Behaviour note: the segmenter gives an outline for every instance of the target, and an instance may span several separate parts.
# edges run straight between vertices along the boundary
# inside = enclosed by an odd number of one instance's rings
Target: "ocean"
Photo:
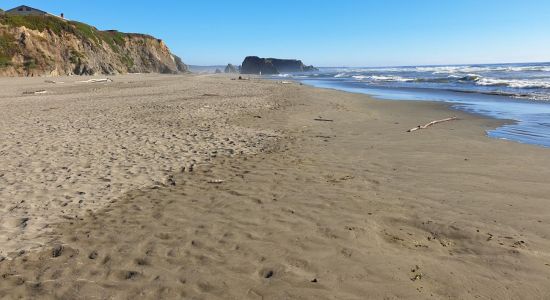
[[[312,86],[342,90],[351,92],[368,94],[381,99],[402,100],[441,101],[451,103],[454,108],[495,118],[513,120],[514,122],[486,132],[491,137],[546,147],[550,147],[550,63],[522,63],[520,64],[491,64],[469,65],[385,67],[369,68],[321,68],[318,72],[287,74],[281,74],[276,77],[293,79]]]

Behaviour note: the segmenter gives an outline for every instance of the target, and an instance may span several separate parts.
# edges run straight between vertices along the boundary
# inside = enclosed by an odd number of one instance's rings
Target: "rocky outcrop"
[[[242,64],[241,71],[242,74],[264,74],[264,75],[285,73],[314,71],[318,69],[312,66],[305,66],[301,60],[291,59],[262,58],[255,56],[249,56],[245,58]]]
[[[238,68],[232,64],[229,64],[225,67],[224,72],[225,73],[238,73]]]
[[[228,64],[225,68],[224,73],[238,73],[238,68],[231,64]]]
[[[179,57],[175,56],[161,40],[148,35],[123,33],[114,30],[106,31],[101,31],[91,26],[78,22],[68,21],[52,16],[15,16],[7,14],[0,16],[0,76],[39,76],[111,74],[138,73],[173,73],[187,72],[188,68]]]

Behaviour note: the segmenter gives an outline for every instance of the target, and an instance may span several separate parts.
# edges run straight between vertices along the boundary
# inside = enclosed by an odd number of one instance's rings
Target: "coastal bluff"
[[[179,57],[173,54],[162,40],[149,35],[133,33],[124,33],[113,30],[102,31],[92,26],[74,21],[70,21],[51,15],[14,15],[6,13],[0,15],[0,76],[47,76],[146,73],[160,73],[171,74],[188,72],[188,68]]]
[[[301,60],[293,59],[262,58],[255,56],[249,56],[244,59],[242,64],[241,71],[242,74],[262,74],[267,75],[284,73],[297,72],[303,72],[314,71],[319,70],[312,66],[306,66]]]

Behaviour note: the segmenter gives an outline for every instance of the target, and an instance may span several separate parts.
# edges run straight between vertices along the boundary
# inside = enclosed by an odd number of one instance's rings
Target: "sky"
[[[63,12],[67,18],[84,22],[102,29],[116,29],[120,31],[146,33],[163,39],[171,49],[189,65],[211,65],[240,64],[246,55],[282,58],[297,58],[316,66],[384,66],[526,62],[550,61],[550,1],[546,0],[286,0],[211,0],[191,1],[179,0],[133,1],[115,0],[27,0],[23,1],[0,0],[0,8],[6,9],[25,4],[56,14]]]

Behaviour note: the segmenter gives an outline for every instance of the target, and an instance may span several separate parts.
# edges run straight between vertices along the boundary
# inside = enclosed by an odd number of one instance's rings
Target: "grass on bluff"
[[[11,65],[11,59],[13,56],[15,39],[10,35],[5,34],[1,34],[0,37],[0,68],[5,67]]]
[[[13,27],[19,27],[23,26],[30,29],[34,30],[43,31],[48,29],[58,34],[64,31],[71,31],[71,26],[66,22],[62,19],[56,17],[50,16],[22,16],[16,15],[7,14],[0,16],[0,23]]]
[[[120,47],[125,44],[125,34],[117,31],[101,31],[94,27],[80,22],[73,21],[69,21],[53,16],[22,16],[6,14],[4,15],[0,15],[0,24],[6,25],[12,27],[19,27],[23,26],[29,29],[41,31],[49,30],[59,35],[64,32],[71,33],[99,47],[103,41],[106,43],[116,52],[120,52]]]
[[[101,41],[106,42],[113,50],[117,52],[119,51],[118,47],[124,46],[125,42],[124,38],[126,34],[115,31],[101,31],[91,26],[84,23],[73,21],[67,22],[73,26],[76,32],[74,33],[92,42],[97,45],[100,45]]]

